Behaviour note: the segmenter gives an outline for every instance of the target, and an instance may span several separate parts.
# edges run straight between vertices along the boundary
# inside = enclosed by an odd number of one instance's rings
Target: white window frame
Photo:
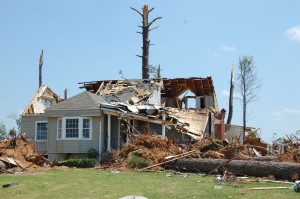
[[[91,135],[91,123],[92,125],[91,121],[93,121],[89,118],[82,118],[82,139],[90,139]],[[88,119],[89,121],[89,128],[84,128],[84,122],[83,121]],[[84,130],[85,130],[88,129],[89,131],[89,137],[84,137]]]
[[[35,141],[38,142],[43,142],[48,140],[48,121],[36,121],[35,124]],[[46,134],[47,132],[47,138],[45,139],[38,139],[37,132],[38,134],[37,130],[38,132],[38,123],[46,123],[47,125]]]
[[[67,139],[79,139],[80,137],[80,129],[83,127],[79,124],[81,123],[80,118],[65,118],[65,124],[63,125],[64,133],[64,138]],[[78,127],[76,128],[68,128],[73,130],[74,129],[78,130],[78,136],[76,137],[66,137],[67,133],[67,127],[66,129],[67,121],[68,120],[78,120]],[[71,136],[74,132],[70,132]]]
[[[92,124],[92,118],[90,117],[62,117],[57,119],[57,139],[60,140],[92,140],[92,131],[93,133]],[[69,119],[78,119],[79,122],[78,127],[79,131],[78,132],[78,137],[74,138],[67,138],[66,135],[66,120]],[[89,138],[84,138],[83,135],[83,120],[85,119],[89,119]],[[62,121],[61,136],[61,138],[59,138],[59,133],[60,129],[59,127],[59,123],[60,119]]]

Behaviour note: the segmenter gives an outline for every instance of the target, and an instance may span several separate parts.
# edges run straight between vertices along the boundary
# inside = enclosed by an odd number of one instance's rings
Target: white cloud
[[[288,36],[286,37],[292,40],[296,40],[295,41],[300,43],[300,25],[298,25],[293,27],[292,27],[285,31],[285,35]]]
[[[223,91],[222,89],[220,96],[223,97],[229,97],[230,93],[229,91],[224,89]],[[234,91],[233,97],[236,98],[241,98],[240,94],[239,93],[235,93]]]
[[[219,51],[232,52],[236,51],[236,48],[233,46],[231,46],[223,45],[219,47],[218,50]]]
[[[286,115],[291,114],[295,114],[293,115],[298,114],[300,114],[300,109],[286,109],[288,108],[284,109],[274,112],[273,115],[276,121],[277,120],[283,120],[283,117]]]
[[[214,56],[218,56],[222,53],[226,53],[227,51],[227,53],[231,52],[235,52],[236,50],[237,49],[233,46],[223,45],[219,47],[215,50],[209,50],[208,53],[214,55]]]
[[[228,90],[222,90],[221,92],[221,96],[228,97],[230,93]]]

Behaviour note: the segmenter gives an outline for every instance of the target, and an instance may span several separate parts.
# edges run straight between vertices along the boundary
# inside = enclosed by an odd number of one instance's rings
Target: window
[[[89,118],[75,117],[77,118],[59,118],[57,121],[57,139],[91,139],[92,126],[91,123],[92,120]]]
[[[47,122],[36,122],[36,140],[47,140]]]
[[[83,119],[83,138],[89,138],[90,136],[90,119]]]
[[[62,138],[62,119],[58,119],[58,125],[57,130],[58,128],[57,138],[60,139]]]
[[[79,119],[66,119],[66,138],[78,138],[79,132]]]

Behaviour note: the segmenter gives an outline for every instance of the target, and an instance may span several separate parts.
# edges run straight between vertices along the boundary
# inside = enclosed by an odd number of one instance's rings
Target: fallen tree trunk
[[[294,163],[270,162],[270,161],[236,160],[231,160],[231,161],[224,159],[212,159],[190,158],[183,158],[185,159],[180,159],[175,162],[166,164],[165,168],[184,170],[190,172],[211,172],[214,168],[218,168],[221,164],[225,165],[217,171],[223,173],[224,169],[229,172],[251,176],[260,177],[274,176],[277,179],[290,180],[294,180],[300,178],[300,164]]]
[[[246,160],[257,161],[266,161],[279,162],[278,157],[274,156],[262,156],[260,157],[251,157],[246,159]]]

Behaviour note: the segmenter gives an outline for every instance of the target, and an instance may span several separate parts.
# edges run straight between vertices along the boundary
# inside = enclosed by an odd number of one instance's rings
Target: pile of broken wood
[[[296,180],[300,178],[300,159],[292,159],[293,161],[282,158],[293,151],[300,151],[299,146],[295,145],[291,146],[286,150],[286,154],[277,154],[274,152],[267,150],[267,145],[257,140],[247,139],[244,144],[229,144],[228,142],[215,140],[208,137],[191,145],[177,145],[174,140],[170,140],[153,135],[144,135],[142,134],[130,143],[124,146],[119,150],[112,152],[112,162],[110,167],[120,167],[117,169],[131,168],[128,164],[130,156],[130,153],[138,153],[142,157],[149,162],[149,166],[143,168],[139,168],[139,170],[157,170],[174,169],[184,171],[208,173],[218,172],[223,173],[224,171],[252,176],[263,177],[274,177],[275,179]]]
[[[20,172],[26,170],[32,170],[37,169],[50,164],[50,162],[46,157],[45,159],[44,154],[39,154],[37,151],[36,147],[28,140],[23,136],[22,135],[18,135],[18,136],[8,139],[5,140],[0,142],[0,173],[11,173]]]

